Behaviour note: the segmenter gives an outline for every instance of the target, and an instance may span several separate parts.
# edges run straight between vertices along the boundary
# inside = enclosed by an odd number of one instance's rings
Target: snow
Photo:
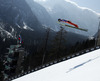
[[[23,22],[23,26],[24,24],[23,29],[28,30],[34,31],[35,30],[27,26],[25,22]]]
[[[90,52],[85,54],[71,59],[57,64],[53,65],[43,69],[29,74],[17,79],[16,79],[12,81],[100,81],[100,49],[97,50],[92,52]]]
[[[91,36],[90,35],[89,40],[93,40],[95,38]]]
[[[1,35],[6,34],[8,38],[12,37],[13,39],[13,35],[12,34],[1,27],[0,28]]]
[[[15,24],[19,27],[17,28],[21,28],[17,23]]]
[[[19,17],[19,15],[18,13],[16,17],[15,18],[16,23]]]
[[[14,31],[14,28],[10,26],[11,30],[12,29],[11,33],[15,32]]]
[[[23,27],[24,29],[28,29],[27,24],[26,26],[25,22],[23,22],[24,26]]]
[[[3,38],[3,42],[5,42],[6,38]]]

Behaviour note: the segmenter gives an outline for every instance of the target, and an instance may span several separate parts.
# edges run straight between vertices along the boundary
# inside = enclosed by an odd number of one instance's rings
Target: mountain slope
[[[14,32],[20,33],[21,30],[26,30],[35,31],[33,30],[38,31],[42,29],[42,26],[34,14],[34,12],[33,14],[30,8],[26,2],[24,1],[26,0],[20,0],[22,1],[18,0],[14,0],[13,3],[11,0],[9,1],[4,2],[3,0],[0,0],[0,22],[1,26],[0,24],[1,31],[3,31],[6,33],[6,32],[12,35],[12,32],[16,33]],[[2,32],[0,32],[2,33],[4,32]]]
[[[46,37],[46,30],[47,29],[43,28],[42,24],[44,23],[40,22],[41,21],[45,22],[44,25],[46,22],[44,21],[50,22],[50,23],[46,23],[48,24],[52,23],[51,27],[51,29],[55,29],[55,25],[53,24],[52,20],[53,21],[47,11],[42,6],[35,2],[34,1],[31,5],[31,0],[30,0],[29,4],[27,0],[27,3],[26,0],[13,0],[13,2],[10,0],[9,2],[8,0],[5,2],[2,0],[0,0],[0,37],[9,38],[14,38],[18,37],[18,36],[20,33],[24,41],[25,44],[26,42],[29,46],[30,43],[33,44],[35,43],[32,41],[36,41],[39,43],[37,44],[43,43]],[[66,39],[68,40],[67,42],[72,45],[73,44],[77,43],[75,42],[83,41],[87,39],[88,38],[81,35],[76,34],[68,32]],[[57,33],[51,30],[50,35],[50,40],[53,39],[56,34]],[[40,16],[38,17],[36,14],[36,10],[39,16],[39,14],[42,16]],[[32,6],[34,6],[34,8],[32,11]],[[42,12],[43,13],[38,13],[40,12],[38,11]],[[8,42],[8,44],[12,44],[10,43]],[[60,28],[59,25],[58,28]],[[10,39],[8,40],[13,40],[11,39]],[[6,45],[5,48],[7,48]],[[38,18],[40,17],[40,19]],[[53,27],[52,25],[54,25]],[[74,38],[74,42],[73,40]],[[1,49],[0,51],[2,51]],[[47,19],[44,19],[45,18]]]
[[[46,31],[45,30],[42,25],[38,20],[34,13],[31,10],[31,9],[25,0],[13,0],[13,3],[12,0],[8,0],[4,1],[5,0],[0,0],[0,40],[3,42],[0,42],[1,47],[0,48],[0,57],[1,55],[4,56],[7,51],[7,49],[5,48],[7,48],[11,45],[15,45],[17,43],[16,40],[17,39],[19,34],[21,35],[24,43],[24,47],[25,46],[27,45],[25,44],[30,45],[30,41],[36,41],[38,40],[39,42],[39,39],[36,39],[41,37],[43,36],[44,38],[44,33],[42,33]],[[31,42],[32,45],[35,42]]]
[[[32,11],[36,16],[41,23],[41,24],[45,26],[46,25],[48,27],[55,29],[55,24],[51,17],[45,8],[38,3],[33,1],[34,0],[26,0],[26,1],[29,5]]]

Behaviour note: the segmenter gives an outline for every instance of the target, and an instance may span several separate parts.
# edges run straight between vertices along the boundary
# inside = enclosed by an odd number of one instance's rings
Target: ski
[[[87,29],[77,28],[73,26],[68,25],[60,23],[61,22],[56,22],[59,24],[63,26],[68,26],[66,27],[74,28],[80,30],[87,32],[89,30]]]

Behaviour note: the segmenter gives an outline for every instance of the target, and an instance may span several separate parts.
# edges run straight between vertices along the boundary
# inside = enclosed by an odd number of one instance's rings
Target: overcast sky
[[[80,6],[82,7],[86,7],[91,9],[99,13],[100,13],[100,0],[70,0],[76,3]]]
[[[98,13],[100,13],[100,0],[70,0],[68,1],[72,1],[79,5],[81,7],[86,7],[91,9],[97,12]],[[33,0],[36,1],[47,1],[45,0]]]

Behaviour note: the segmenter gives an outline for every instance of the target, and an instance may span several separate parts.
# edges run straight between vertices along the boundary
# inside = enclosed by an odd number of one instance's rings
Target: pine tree
[[[50,28],[48,28],[46,32],[46,36],[45,43],[43,51],[43,55],[42,64],[42,66],[45,61],[45,58],[47,50],[47,46],[49,38]]]
[[[50,55],[49,54],[50,60],[52,58],[54,60],[60,58],[64,56],[64,54],[66,46],[66,38],[65,40],[66,36],[66,32],[67,33],[64,29],[63,27],[59,27],[61,28],[60,31],[57,32],[55,37],[52,43]]]
[[[2,72],[4,69],[3,61],[0,59],[0,80],[3,81],[3,79],[4,77]]]

